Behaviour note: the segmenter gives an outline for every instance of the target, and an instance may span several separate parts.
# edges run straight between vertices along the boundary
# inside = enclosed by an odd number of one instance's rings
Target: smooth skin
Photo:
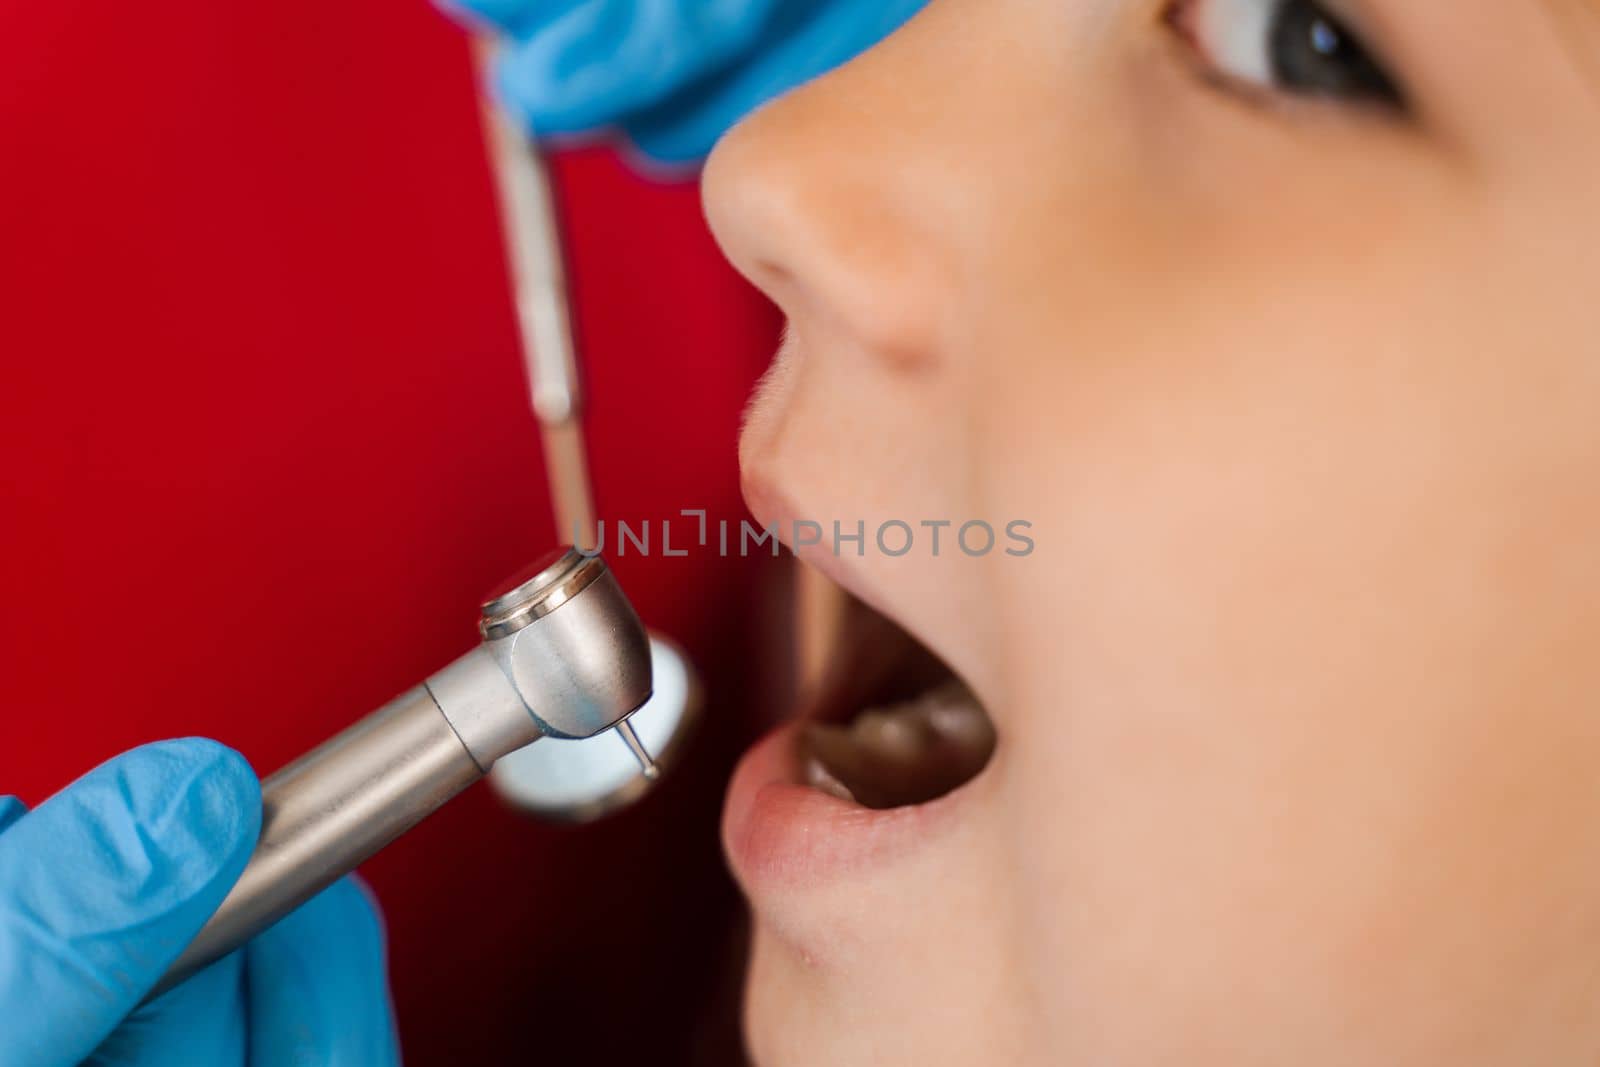
[[[748,1040],[759,1064],[1593,1064],[1600,1055],[1600,304],[1600,18],[1587,0],[1355,0],[1337,7],[1404,90],[1404,111],[1291,95],[1237,82],[1168,24],[1157,0],[935,0],[921,16],[861,59],[763,109],[721,142],[704,179],[708,215],[731,259],[784,307],[792,334],[752,413],[741,452],[757,517],[1031,520],[1038,548],[1028,559],[874,555],[845,561],[873,604],[907,625],[969,681],[997,723],[1000,751],[960,800],[960,825],[932,842],[818,884],[752,888],[757,935],[747,1001]]]

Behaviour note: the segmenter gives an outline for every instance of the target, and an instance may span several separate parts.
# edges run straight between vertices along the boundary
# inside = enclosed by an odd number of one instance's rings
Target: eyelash
[[[1164,20],[1224,85],[1247,88],[1251,94],[1270,93],[1379,107],[1403,113],[1407,106],[1396,81],[1386,72],[1356,32],[1318,0],[1169,0]]]

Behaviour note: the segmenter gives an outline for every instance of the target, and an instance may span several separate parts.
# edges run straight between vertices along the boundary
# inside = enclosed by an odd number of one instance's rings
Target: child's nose
[[[953,267],[949,237],[938,225],[939,155],[947,141],[940,136],[937,104],[915,82],[915,73],[897,68],[892,42],[756,113],[724,138],[708,163],[704,180],[705,208],[720,245],[736,267],[780,305],[799,331],[824,330],[896,362],[925,360],[933,353],[939,308]]]

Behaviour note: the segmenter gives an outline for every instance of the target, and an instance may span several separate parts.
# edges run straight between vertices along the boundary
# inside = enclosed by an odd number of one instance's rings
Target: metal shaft
[[[545,737],[583,739],[614,728],[649,699],[652,686],[647,634],[602,559],[559,549],[511,582],[507,590],[484,605],[479,627],[483,642],[426,680],[264,781],[262,825],[256,849],[229,895],[147,998],[153,997],[237,948],[377,852],[481,777],[501,758]]]
[[[570,306],[560,218],[548,160],[522,122],[485,93],[483,100],[483,128],[490,165],[499,194],[508,274],[512,286],[523,359],[534,412],[540,424],[548,486],[559,536],[581,545],[597,544],[595,507],[582,421],[582,390]],[[476,50],[481,82],[486,83],[495,47],[483,41]]]
[[[418,686],[263,781],[263,820],[257,847],[243,874],[220,907],[150,995],[155,996],[232,951],[356,867],[478,779],[483,773],[424,686]]]

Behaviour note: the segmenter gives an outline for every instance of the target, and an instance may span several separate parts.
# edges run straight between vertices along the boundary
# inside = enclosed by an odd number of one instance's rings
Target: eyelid
[[[1289,93],[1274,84],[1274,72],[1260,64],[1264,57],[1219,54],[1215,38],[1228,36],[1230,32],[1249,41],[1255,33],[1238,34],[1237,22],[1215,27],[1216,33],[1209,33],[1205,20],[1208,13],[1216,12],[1219,18],[1228,12],[1218,5],[1249,4],[1248,16],[1261,19],[1264,25],[1253,28],[1265,32],[1280,0],[1169,0],[1163,11],[1163,20],[1191,53],[1198,74],[1211,86],[1262,102],[1304,102],[1322,108],[1326,101]],[[1367,108],[1364,101],[1340,101],[1348,106],[1391,114],[1410,112],[1409,96],[1404,81],[1393,74],[1394,65],[1388,58],[1388,50],[1372,43],[1383,35],[1373,33],[1374,24],[1381,21],[1370,17],[1369,5],[1348,0],[1317,0],[1320,5],[1350,33],[1393,88],[1399,100]]]
[[[1320,0],[1323,4],[1338,21],[1358,38],[1373,60],[1386,71],[1393,70],[1388,62],[1388,51],[1382,44],[1388,34],[1383,19],[1376,17],[1372,4],[1363,0]]]

